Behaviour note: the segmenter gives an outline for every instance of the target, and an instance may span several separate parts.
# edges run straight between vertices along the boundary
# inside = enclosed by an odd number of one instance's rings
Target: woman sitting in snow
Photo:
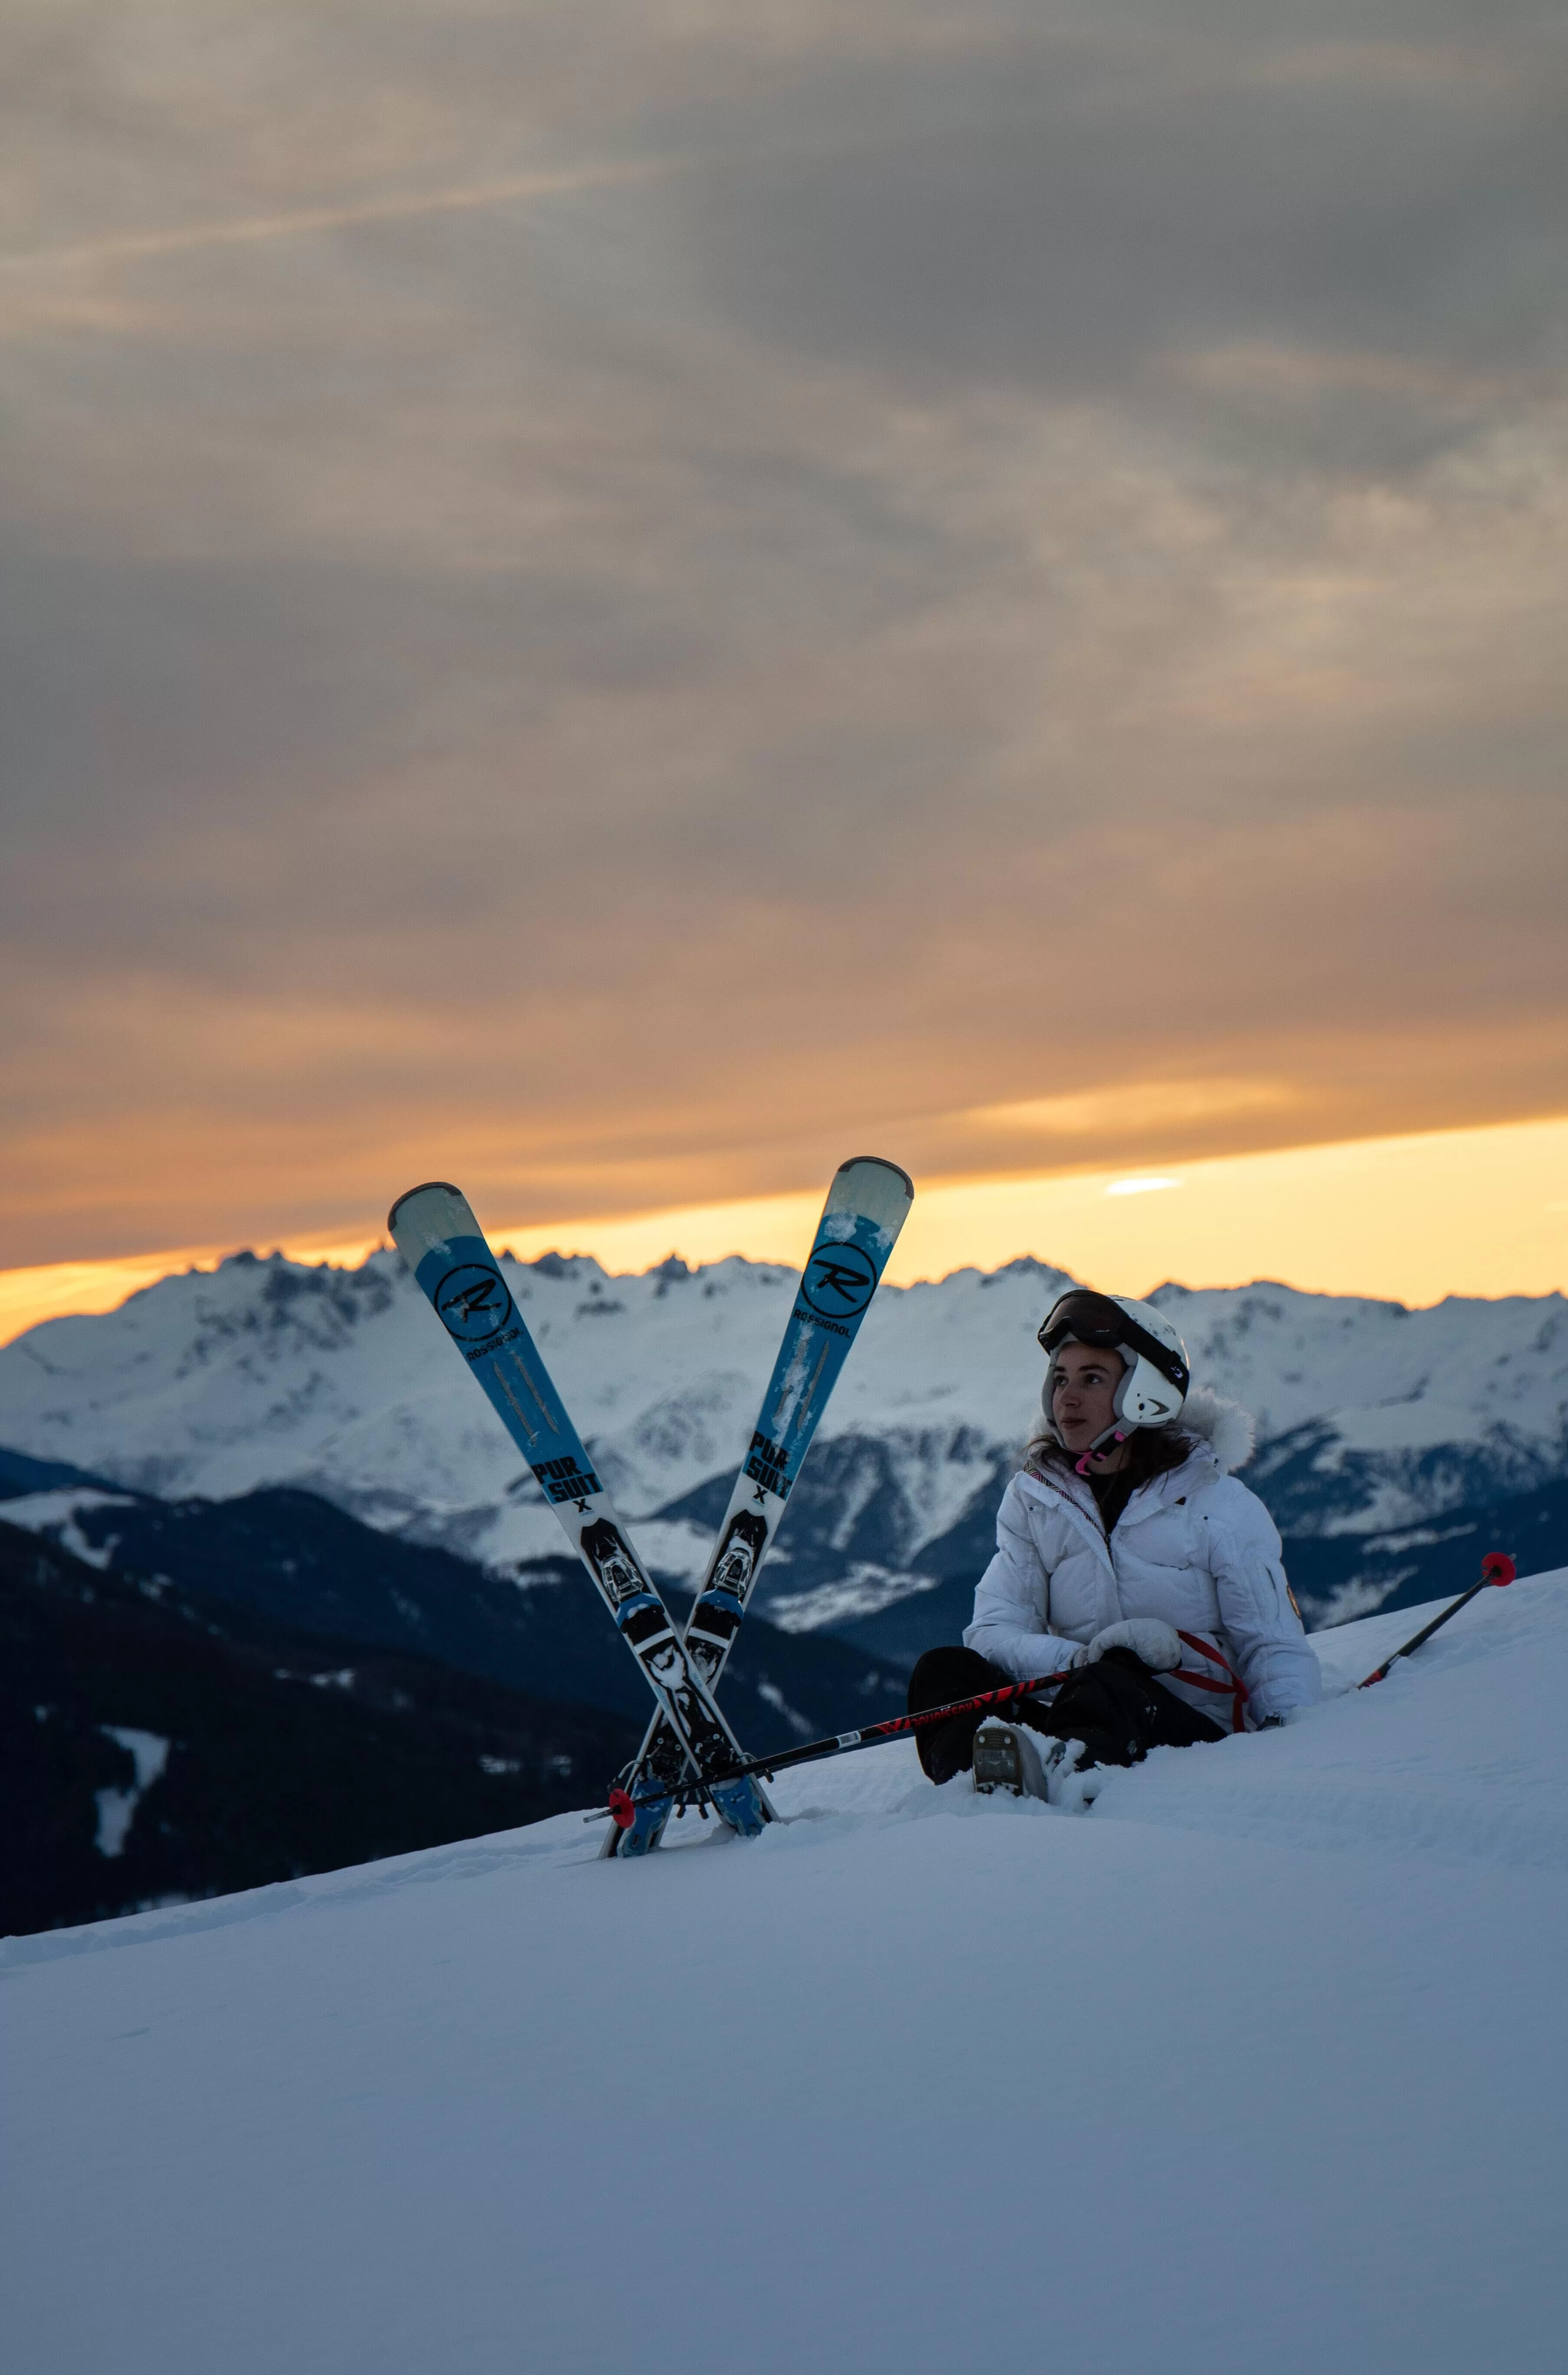
[[[1039,1333],[1048,1357],[1040,1424],[997,1512],[997,1552],[979,1583],[964,1648],[933,1648],[916,1663],[908,1692],[912,1713],[976,1696],[1011,1682],[1067,1672],[1053,1696],[1018,1702],[1003,1720],[969,1715],[916,1733],[923,1768],[937,1783],[973,1765],[977,1788],[1007,1787],[1068,1804],[1084,1799],[1077,1776],[1092,1766],[1133,1764],[1155,1745],[1185,1745],[1277,1722],[1321,1696],[1320,1672],[1286,1580],[1278,1532],[1259,1499],[1228,1472],[1251,1454],[1253,1424],[1243,1411],[1205,1389],[1193,1390],[1182,1339],[1161,1314],[1145,1303],[1074,1289],[1058,1301]]]

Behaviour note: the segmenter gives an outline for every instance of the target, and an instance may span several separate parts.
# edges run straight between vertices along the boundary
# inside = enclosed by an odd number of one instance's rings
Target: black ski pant
[[[1221,1728],[1166,1690],[1129,1649],[1110,1648],[1097,1663],[1074,1670],[1048,1707],[1037,1699],[1022,1698],[992,1711],[998,1719],[1016,1722],[1046,1735],[1082,1741],[1086,1751],[1079,1766],[1135,1764],[1153,1746],[1180,1746],[1224,1739]],[[908,1688],[908,1709],[916,1713],[1006,1686],[1014,1678],[977,1652],[963,1647],[940,1647],[925,1652],[915,1664]],[[973,1736],[985,1717],[985,1711],[952,1718],[947,1724],[922,1729],[914,1736],[925,1775],[937,1784],[972,1766]]]

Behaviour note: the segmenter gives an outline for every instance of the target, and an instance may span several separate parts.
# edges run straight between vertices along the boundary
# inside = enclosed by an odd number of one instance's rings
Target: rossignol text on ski
[[[817,1427],[914,1199],[914,1185],[902,1168],[881,1158],[857,1156],[841,1164],[832,1180],[757,1422],[686,1630],[685,1646],[690,1665],[715,1688]],[[643,1853],[661,1837],[687,1769],[678,1741],[658,1713],[620,1785],[617,1805],[634,1808],[633,1819],[609,1830],[602,1852],[621,1855]]]
[[[387,1226],[403,1258],[531,1469],[648,1683],[672,1745],[672,1760],[697,1795],[743,1836],[755,1835],[772,1816],[758,1781],[737,1769],[745,1762],[701,1672],[690,1666],[669,1614],[636,1554],[558,1394],[468,1203],[457,1188],[430,1182],[407,1192],[392,1206]]]

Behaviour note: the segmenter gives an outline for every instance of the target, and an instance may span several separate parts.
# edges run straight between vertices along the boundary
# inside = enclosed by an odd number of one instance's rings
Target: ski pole
[[[1363,1679],[1357,1688],[1364,1688],[1384,1679],[1395,1664],[1416,1650],[1490,1584],[1503,1589],[1514,1580],[1517,1572],[1514,1560],[1506,1554],[1493,1551],[1484,1555],[1480,1579]]]
[[[791,1766],[882,1743],[969,1713],[977,1713],[1057,1685],[1068,1678],[1067,1670],[1015,1683],[973,1697],[883,1721],[839,1735],[828,1736],[774,1755],[754,1757],[706,1778],[710,1784],[721,1784],[755,1774],[769,1777]],[[582,1819],[592,1822],[608,1814],[622,1829],[630,1826],[643,1798],[621,1787],[610,1791],[607,1807],[593,1810]],[[667,1790],[647,1794],[667,1794]]]

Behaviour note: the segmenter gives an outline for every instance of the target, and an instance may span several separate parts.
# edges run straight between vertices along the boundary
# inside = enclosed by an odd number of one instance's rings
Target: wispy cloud
[[[360,227],[417,221],[450,214],[497,209],[523,201],[629,186],[682,168],[682,160],[641,159],[524,173],[442,190],[393,194],[238,220],[209,222],[166,230],[112,235],[62,246],[49,246],[0,255],[0,271],[31,273],[157,259],[234,246],[248,246],[301,239]]]
[[[0,729],[4,734],[0,1256],[10,1262],[376,1227],[392,1187],[457,1166],[493,1209],[531,1223],[817,1191],[824,1166],[868,1134],[930,1176],[1163,1173],[1231,1152],[1550,1111],[1568,1059],[1561,769],[1568,418],[1559,392],[1568,230],[1561,69],[1521,12],[1471,38],[1375,0],[1348,43],[1325,0],[1270,16],[1211,0],[1042,11],[1033,0],[808,0],[784,16],[650,0],[607,11],[515,0],[204,7],[30,0],[0,99],[9,237],[0,283],[8,431],[0,456]]]

